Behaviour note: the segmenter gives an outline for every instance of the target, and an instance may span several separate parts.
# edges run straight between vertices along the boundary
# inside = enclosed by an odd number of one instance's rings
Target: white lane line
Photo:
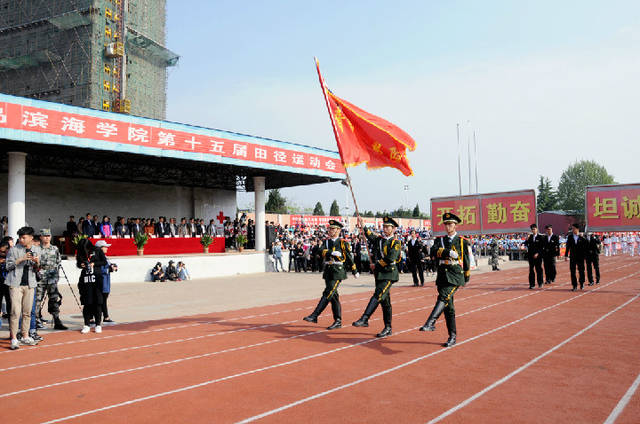
[[[614,424],[618,417],[623,411],[629,402],[640,385],[640,373],[632,384],[605,421],[604,424]]]
[[[221,351],[211,352],[194,356],[175,359],[127,369],[114,371],[102,374],[68,380],[29,388],[7,393],[0,394],[0,398],[3,398],[44,389],[85,381],[148,369],[156,367],[174,364],[190,360],[199,359],[225,353],[252,348],[283,341],[324,333],[330,331],[325,329],[319,331],[300,334],[281,339],[272,339],[262,342],[233,348],[229,348]],[[427,309],[428,307],[419,308],[399,313],[395,316],[399,316]],[[495,292],[491,291],[463,298],[458,301],[461,301]],[[499,303],[505,303],[523,297],[531,295],[532,293],[504,301]],[[498,304],[493,305],[487,306],[479,308],[467,313],[476,312]],[[506,287],[497,291],[503,291],[510,287]],[[374,318],[369,321],[374,321],[379,320],[379,318]],[[411,299],[405,299],[403,301],[413,300]]]
[[[134,336],[151,333],[192,327],[210,324],[217,324],[248,319],[249,315],[239,317],[228,318],[224,320],[211,320],[177,326],[173,326],[147,330],[138,330],[128,331],[122,328],[122,331],[127,331],[127,333],[97,337],[88,338],[56,343],[39,345],[37,350],[53,347],[104,340],[128,336]],[[256,315],[251,315],[251,317],[263,317],[309,310],[310,306],[305,306],[292,309],[269,312]],[[165,318],[167,319],[137,321],[128,323],[122,323],[109,327],[117,329],[125,325],[132,325],[144,323],[152,323],[158,321],[170,320],[173,318]],[[0,355],[5,354],[12,354],[14,355],[26,352],[33,352],[35,349],[22,349],[17,351],[9,351],[11,350],[0,351]],[[370,295],[364,297],[342,301],[342,304],[360,302],[370,299]],[[476,278],[486,278],[492,281],[493,274],[484,273]],[[500,280],[503,282],[513,279],[522,278],[522,276],[515,276]],[[208,319],[200,314],[191,316],[194,319]],[[497,285],[494,283],[489,283],[477,287],[488,285]],[[521,271],[520,267],[513,270],[516,271]],[[182,319],[189,318],[190,316],[180,317]],[[223,311],[219,313],[230,312],[228,311]],[[307,300],[311,302],[315,300]],[[265,305],[264,307],[271,305]]]
[[[77,359],[99,355],[104,355],[112,353],[119,353],[127,351],[178,343],[185,342],[223,335],[233,334],[238,332],[254,330],[283,325],[292,324],[300,320],[294,320],[277,323],[269,324],[225,331],[216,333],[166,341],[143,345],[122,348],[100,352],[93,352],[85,354],[58,358],[45,361],[22,364],[0,369],[0,372],[4,372],[24,368],[61,362],[62,361]],[[406,298],[402,298],[394,300],[394,304],[424,298],[423,293],[422,295]],[[487,292],[479,295],[484,295],[514,287],[515,286],[508,286],[505,288]],[[368,299],[369,298],[357,299],[342,303],[351,303]],[[211,321],[217,324],[223,324],[228,321]],[[358,311],[359,309],[349,310],[344,312],[347,313]],[[495,284],[489,283],[478,287],[490,286]],[[309,310],[309,307],[300,308],[300,309]],[[195,324],[200,325],[205,323]]]
[[[284,362],[219,378],[188,386],[115,404],[56,419],[42,423],[47,424],[54,423],[80,417],[112,409],[145,401],[210,385],[216,383],[281,367],[328,355],[337,352],[378,341],[381,339],[372,338],[361,342],[326,351]],[[486,306],[461,314],[460,317],[519,299],[539,294],[548,289],[544,289],[522,295]],[[550,307],[545,308],[536,313],[532,314],[513,323],[518,322],[543,311],[575,299],[587,293],[587,291],[581,295],[574,297]],[[392,337],[411,331],[415,331],[415,327],[397,332],[395,332]],[[408,311],[401,313],[406,314],[430,308],[430,306]],[[442,349],[434,353],[439,353],[448,349]],[[497,331],[503,327],[491,331]],[[483,335],[491,334],[488,332]]]
[[[58,363],[64,361],[109,354],[114,353],[119,353],[165,345],[169,345],[220,336],[232,334],[246,331],[257,330],[272,327],[296,323],[300,321],[299,319],[282,322],[260,325],[258,326],[248,327],[208,334],[178,339],[174,339],[150,344],[126,347],[122,348],[99,352],[93,352],[79,355],[63,357],[45,361],[22,364],[0,369],[0,372],[4,372],[23,368]],[[420,296],[402,299],[395,301],[396,304],[423,298]],[[358,311],[361,309],[361,308],[345,311],[347,313]]]
[[[485,394],[506,382],[529,367],[568,343],[583,334],[608,317],[626,306],[637,299],[640,295],[638,294],[621,305],[610,311],[599,318],[586,327],[571,336],[563,341],[520,367],[499,380],[488,386],[442,414],[428,422],[428,424],[434,424],[465,407]],[[636,381],[636,383],[640,381],[640,377]]]
[[[550,306],[544,308],[529,314],[521,318],[470,338],[458,343],[452,347],[438,350],[393,367],[368,376],[314,395],[299,400],[283,406],[246,419],[238,422],[240,424],[252,422],[308,402],[376,378],[409,366],[440,353],[445,352],[460,346],[514,325],[541,313],[575,300],[581,297],[620,281],[631,277],[640,272],[637,272],[628,276],[620,278],[609,283],[592,290],[587,291]],[[540,293],[543,291],[537,291],[536,293]]]

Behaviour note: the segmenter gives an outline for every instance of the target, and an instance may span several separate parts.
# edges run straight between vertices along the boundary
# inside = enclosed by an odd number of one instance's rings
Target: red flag
[[[325,85],[316,59],[317,69],[320,81],[325,97],[342,161],[345,167],[356,166],[364,162],[367,164],[367,168],[393,167],[401,171],[405,176],[414,175],[406,156],[406,149],[415,150],[416,143],[406,132],[389,122],[377,116],[373,115],[334,95]]]

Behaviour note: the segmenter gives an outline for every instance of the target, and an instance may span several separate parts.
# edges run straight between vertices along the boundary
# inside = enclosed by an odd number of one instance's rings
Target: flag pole
[[[330,106],[329,100],[326,91],[326,87],[319,68],[319,63],[318,59],[314,57],[319,80],[332,126],[333,131],[342,163],[345,170],[346,181],[351,193],[358,222],[358,224],[363,223],[359,210],[349,174],[344,162],[342,150],[336,125]],[[371,253],[367,247],[368,256],[369,254],[370,264],[373,264]],[[364,234],[363,224],[360,229],[363,236]]]

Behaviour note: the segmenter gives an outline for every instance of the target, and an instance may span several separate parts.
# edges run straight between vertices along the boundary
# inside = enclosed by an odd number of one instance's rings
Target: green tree
[[[615,184],[614,177],[610,175],[604,167],[593,161],[582,160],[571,165],[562,174],[560,180],[557,193],[559,206],[564,210],[575,210],[584,212],[585,200],[585,189],[588,185]]]
[[[325,214],[321,203],[319,202],[317,202],[313,211],[313,215],[320,216],[324,216]]]
[[[334,200],[331,205],[330,208],[330,213],[329,211],[330,216],[340,216],[340,213],[338,204],[336,200]]]
[[[420,218],[421,216],[421,214],[418,203],[413,210],[412,215],[413,218]]]
[[[269,191],[269,196],[267,201],[265,205],[265,209],[267,213],[272,213],[287,214],[287,202],[286,198],[281,195],[279,189],[274,189]]]
[[[540,176],[538,188],[537,205],[537,212],[540,213],[540,212],[554,210],[557,205],[557,195],[553,189],[551,185],[550,179]]]

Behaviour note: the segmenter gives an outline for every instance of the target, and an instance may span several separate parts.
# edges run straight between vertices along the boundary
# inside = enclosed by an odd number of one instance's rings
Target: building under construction
[[[158,119],[165,119],[166,103],[167,67],[176,65],[179,56],[165,48],[166,0],[0,0],[0,92],[4,93],[114,112],[126,113]]]

